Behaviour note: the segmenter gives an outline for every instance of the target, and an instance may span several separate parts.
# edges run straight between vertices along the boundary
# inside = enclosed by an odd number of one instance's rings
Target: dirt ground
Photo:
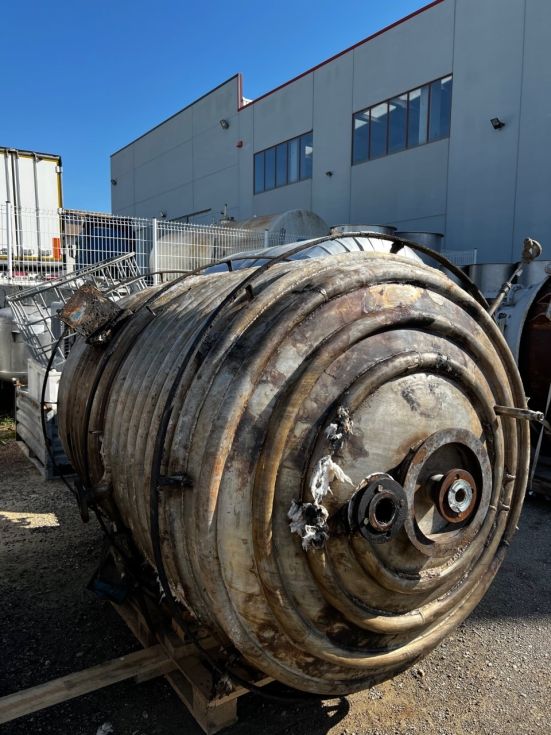
[[[230,735],[293,733],[344,735],[508,735],[551,734],[551,501],[528,499],[519,532],[492,588],[472,616],[446,641],[415,668],[382,685],[344,699],[289,706],[275,705],[248,694],[238,703],[239,723],[226,731]],[[136,650],[138,646],[113,609],[85,590],[98,558],[102,536],[93,521],[83,526],[72,498],[60,482],[44,482],[11,439],[0,439],[0,694],[10,693]],[[194,735],[201,732],[164,679],[141,684],[121,683],[0,727],[1,735],[96,735],[98,729],[118,735]]]

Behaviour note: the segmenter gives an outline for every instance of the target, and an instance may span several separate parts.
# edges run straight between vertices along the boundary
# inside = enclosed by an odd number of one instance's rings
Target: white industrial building
[[[203,222],[216,222],[224,208],[237,220],[298,208],[313,210],[330,224],[351,223],[392,224],[400,230],[442,232],[446,250],[477,250],[479,263],[515,260],[526,234],[551,245],[551,70],[548,39],[551,22],[550,0],[438,0],[255,100],[244,99],[241,75],[235,76],[117,152],[111,158],[112,207],[113,213]]]

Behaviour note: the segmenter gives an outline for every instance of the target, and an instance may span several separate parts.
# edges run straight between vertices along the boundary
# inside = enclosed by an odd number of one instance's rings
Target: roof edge
[[[444,0],[431,0],[433,1],[415,11],[381,29],[314,66],[256,98],[243,105],[243,78],[241,73],[236,73],[198,98],[134,139],[111,154],[109,158],[112,158],[144,137],[205,98],[233,80],[237,80],[237,110],[240,111],[251,106],[286,87],[346,54],[419,15],[446,1]]]
[[[433,0],[433,1],[417,10],[379,30],[367,37],[339,52],[327,59],[301,73],[271,90],[252,100],[245,105],[240,104],[239,110],[249,107],[291,84],[312,73],[335,60],[402,24],[432,8],[445,2],[445,0]],[[242,94],[239,94],[239,101],[242,101]]]
[[[196,104],[233,80],[238,79],[238,94],[240,94],[239,90],[242,86],[241,75],[240,73],[236,73],[184,107],[179,110],[148,130],[120,148],[111,154],[110,155],[111,158],[144,137],[175,117]],[[240,101],[238,99],[238,107]]]
[[[4,146],[0,146],[0,152],[5,153],[14,152],[21,155],[25,157],[38,157],[58,162],[61,166],[61,155],[57,154],[41,152],[25,149],[21,149],[14,147]]]

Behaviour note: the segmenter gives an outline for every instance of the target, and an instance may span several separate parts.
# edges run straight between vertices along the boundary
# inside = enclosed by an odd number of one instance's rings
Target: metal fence
[[[73,210],[46,211],[15,207],[9,203],[0,204],[0,282],[15,283],[26,286],[58,278],[113,257],[133,252],[142,274],[172,271],[185,271],[209,264],[234,253],[292,242],[299,238],[294,234],[283,230],[276,233],[241,229],[233,226],[199,225],[155,219],[127,217]]]

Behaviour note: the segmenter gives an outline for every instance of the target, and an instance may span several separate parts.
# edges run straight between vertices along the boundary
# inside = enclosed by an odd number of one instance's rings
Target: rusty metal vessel
[[[551,261],[536,260],[526,265],[520,276],[514,279],[511,290],[496,312],[495,318],[517,362],[531,408],[549,415],[551,399]],[[536,427],[533,437],[533,463],[530,486],[532,490],[551,497],[551,433],[548,422],[544,427]],[[467,268],[468,274],[490,301],[496,297],[503,282],[511,279],[516,264],[499,263],[474,265]]]
[[[190,276],[163,289],[150,289],[125,299],[127,314],[107,342],[80,339],[70,353],[62,376],[59,399],[60,430],[65,449],[87,492],[117,524],[127,526],[137,548],[167,582],[169,594],[194,615],[228,648],[268,675],[299,690],[327,695],[348,694],[395,675],[430,651],[475,608],[495,576],[517,525],[526,485],[529,457],[528,426],[520,417],[527,404],[514,358],[484,304],[435,269],[395,253],[352,252],[324,258],[274,263],[246,270]]]

